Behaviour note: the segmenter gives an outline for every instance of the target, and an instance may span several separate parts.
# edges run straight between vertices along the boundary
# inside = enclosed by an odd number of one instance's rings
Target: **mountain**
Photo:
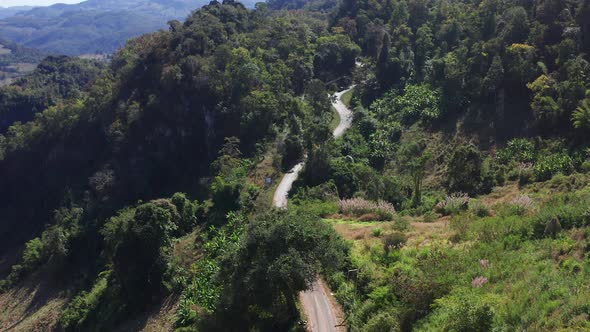
[[[343,330],[358,331],[586,331],[590,329],[590,94],[590,6],[589,0],[341,0],[331,12],[331,1],[276,1],[250,10],[234,0],[224,0],[193,11],[184,22],[170,20],[168,28],[131,39],[104,67],[60,57],[47,58],[36,71],[3,90],[10,127],[0,135],[0,331],[298,331],[338,323],[299,301],[301,292],[312,288],[321,302],[342,304]],[[288,197],[287,209],[275,209],[271,199]],[[340,122],[351,125],[341,137],[331,135]]]
[[[125,44],[127,40],[145,33],[165,28],[167,21],[174,19],[183,19],[193,10],[207,4],[208,0],[125,0],[121,1],[107,0],[91,0],[71,5],[57,4],[47,7],[39,7],[24,11],[19,11],[13,15],[0,20],[0,36],[28,47],[36,48],[51,53],[74,55],[102,53],[111,53]]]
[[[0,19],[1,19],[13,16],[21,12],[30,10],[31,9],[35,7],[29,6],[15,6],[13,7],[0,7]]]

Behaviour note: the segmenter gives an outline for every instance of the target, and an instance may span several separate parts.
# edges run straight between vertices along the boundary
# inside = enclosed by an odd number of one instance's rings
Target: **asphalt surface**
[[[306,291],[301,294],[301,299],[304,310],[307,316],[309,329],[313,332],[335,332],[339,331],[336,311],[330,300],[325,288],[322,286],[322,282],[318,279],[313,283],[312,288]],[[305,159],[290,170],[282,179],[274,193],[273,200],[273,205],[278,208],[282,208],[286,209],[288,204],[288,194],[299,175],[305,164]],[[341,100],[342,95],[355,87],[353,86],[335,94],[335,99],[333,105],[340,117],[340,122],[333,132],[335,138],[341,137],[352,124],[353,115],[352,111],[345,106]]]

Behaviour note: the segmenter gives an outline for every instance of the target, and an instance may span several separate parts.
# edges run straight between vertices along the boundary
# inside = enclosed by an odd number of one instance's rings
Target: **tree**
[[[447,177],[447,186],[450,193],[463,192],[473,196],[478,192],[482,178],[482,164],[483,160],[479,151],[474,145],[468,144],[470,145],[460,145],[454,150],[448,162],[447,167],[448,174]]]
[[[422,73],[421,69],[422,69],[427,60],[431,57],[434,49],[434,45],[433,34],[431,28],[427,25],[423,25],[416,31],[416,49],[415,58],[416,68],[418,69],[418,73]]]
[[[579,107],[575,110],[572,116],[572,120],[574,128],[582,130],[590,130],[590,104],[588,99],[584,99],[581,103]]]
[[[345,263],[348,251],[348,247],[329,225],[321,222],[317,217],[289,214],[282,212],[271,212],[254,218],[248,226],[238,248],[223,261],[220,276],[226,286],[222,300],[233,325],[241,329],[274,330],[283,330],[288,322],[296,315],[296,303],[298,293],[309,288],[321,271],[335,271],[341,268]]]
[[[173,235],[177,229],[172,217],[177,214],[175,206],[171,204],[162,204],[163,202],[154,201],[149,203],[143,204],[136,208],[132,214],[125,213],[111,219],[104,229],[103,234],[114,248],[111,249],[114,254],[113,259],[113,267],[116,279],[120,282],[124,296],[133,308],[139,308],[149,303],[152,294],[157,293],[161,288],[162,275],[167,265],[167,259]]]
[[[504,74],[504,69],[502,64],[502,60],[500,56],[496,55],[493,59],[492,63],[484,79],[483,84],[485,89],[488,94],[492,94],[496,92],[497,89],[501,86]]]
[[[422,201],[422,184],[425,174],[426,168],[432,157],[430,152],[426,151],[424,143],[418,143],[412,142],[407,144],[400,146],[398,153],[398,161],[401,167],[411,178],[413,190],[412,201],[413,206],[416,207],[420,205]]]

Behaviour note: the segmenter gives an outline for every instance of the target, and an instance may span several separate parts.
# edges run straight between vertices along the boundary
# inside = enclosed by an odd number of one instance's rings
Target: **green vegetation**
[[[33,120],[35,114],[43,111],[49,107],[70,100],[81,98],[90,85],[96,80],[106,65],[95,61],[76,59],[63,56],[50,56],[41,61],[35,70],[12,83],[11,85],[0,88],[0,133],[4,133],[8,127],[17,122],[27,122]]]
[[[48,330],[129,330],[133,320],[148,324],[168,313],[169,326],[153,330],[206,331],[245,330],[276,331],[305,329],[297,304],[298,296],[321,274],[344,309],[350,331],[548,331],[589,329],[588,292],[590,221],[590,148],[588,137],[590,8],[585,1],[372,1],[279,1],[258,4],[252,11],[236,1],[214,2],[192,13],[184,22],[169,21],[169,28],[130,40],[107,65],[64,57],[48,57],[35,72],[0,90],[2,130],[0,141],[0,253],[0,299],[43,287],[39,280],[63,280],[58,296],[61,302],[50,319],[37,310],[50,300],[31,295],[38,302],[21,312]],[[305,167],[290,194],[289,211],[275,211],[269,204],[279,176],[306,157]],[[342,99],[354,112],[354,124],[341,139],[333,139],[334,116],[329,95],[354,83],[357,87]]]

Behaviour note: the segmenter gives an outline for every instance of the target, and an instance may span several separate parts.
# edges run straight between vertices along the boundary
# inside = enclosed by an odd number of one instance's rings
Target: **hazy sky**
[[[0,0],[0,7],[21,6],[44,6],[51,5],[57,3],[64,3],[71,4],[83,2],[83,0]]]

